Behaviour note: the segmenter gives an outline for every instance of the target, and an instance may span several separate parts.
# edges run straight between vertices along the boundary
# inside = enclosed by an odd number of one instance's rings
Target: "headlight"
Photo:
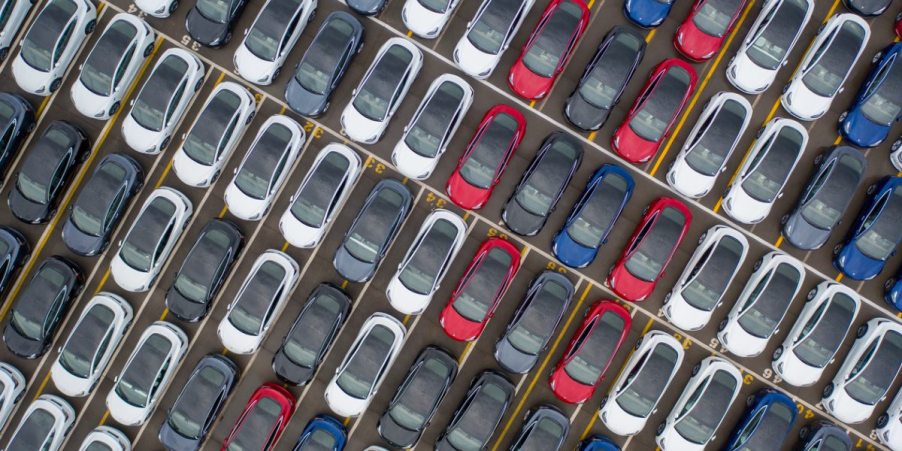
[[[777,372],[782,374],[784,369],[784,364],[781,360],[776,366]]]
[[[783,97],[783,101],[786,102],[787,105],[790,106],[792,105],[792,100],[791,95],[787,93]]]
[[[702,59],[707,59],[712,57],[717,51],[718,50],[714,50],[703,56],[702,55]]]
[[[489,68],[482,72],[476,75],[479,77],[484,77],[488,76],[491,72],[492,71],[492,67],[489,67]]]

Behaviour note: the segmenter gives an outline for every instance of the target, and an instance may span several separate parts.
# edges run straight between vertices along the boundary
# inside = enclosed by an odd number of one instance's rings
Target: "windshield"
[[[125,169],[114,161],[104,161],[96,172],[85,185],[73,206],[71,220],[78,229],[86,234],[97,237],[101,236],[105,229],[105,224],[112,209],[119,206],[114,203],[119,196],[120,191],[127,174]]]
[[[6,449],[11,451],[28,450],[44,450],[48,448],[54,437],[56,420],[53,414],[42,408],[37,408],[30,413],[23,421],[10,441]]]
[[[669,383],[679,355],[672,347],[660,344],[652,349],[632,371],[628,377],[625,386],[615,399],[618,405],[630,415],[640,418],[645,418],[649,416]]]
[[[550,213],[552,207],[570,179],[574,167],[578,162],[581,151],[580,145],[563,136],[559,135],[550,139],[550,147],[546,147],[547,151],[540,152],[536,157],[537,159],[522,186],[517,192],[515,198],[518,204],[526,211],[537,216],[544,216]]]
[[[188,70],[188,64],[180,57],[173,54],[168,56],[155,68],[150,77],[145,83],[140,92],[131,111],[131,116],[141,127],[153,131],[161,131],[165,124],[166,116],[166,111],[172,103],[178,101],[174,96],[185,81],[185,76]]]
[[[778,324],[785,314],[801,282],[802,276],[796,268],[787,263],[781,263],[770,273],[770,277],[763,277],[743,305],[738,322],[741,327],[752,336],[764,339],[769,338],[774,332]]]
[[[819,368],[825,367],[833,357],[841,344],[845,335],[837,332],[846,331],[854,318],[856,311],[856,305],[854,300],[844,293],[836,293],[829,302],[824,303],[807,322],[800,333],[800,339],[793,351],[801,361],[812,367]]]
[[[522,315],[507,335],[507,339],[514,348],[528,355],[538,355],[547,343],[553,333],[561,314],[561,310],[568,303],[570,295],[568,289],[555,281],[549,281],[542,286]]]
[[[381,250],[387,243],[394,228],[404,202],[404,198],[400,193],[389,187],[380,189],[371,203],[367,205],[359,214],[344,244],[345,249],[356,259],[366,263],[374,263],[379,255]]]
[[[353,26],[345,20],[339,17],[335,17],[328,22],[316,36],[299,63],[295,75],[295,80],[304,89],[314,94],[323,95],[327,93],[332,81],[352,39],[355,32]]]
[[[753,63],[766,69],[775,70],[780,66],[801,30],[807,19],[808,5],[805,0],[784,0],[771,13],[768,20],[762,22],[763,28],[759,30],[751,44],[746,50],[746,54]]]
[[[16,185],[21,194],[28,199],[36,203],[43,204],[49,203],[54,176],[63,168],[65,163],[66,153],[73,145],[73,138],[59,122],[50,125],[27,155],[17,178]]]
[[[115,20],[111,26],[104,32],[82,66],[79,79],[88,90],[100,96],[106,96],[110,95],[114,86],[113,77],[122,65],[128,64],[128,61],[121,61],[117,58],[125,55],[137,32],[136,28],[126,20]]]
[[[207,19],[213,22],[221,24],[226,24],[230,18],[231,2],[228,0],[197,0],[195,7],[200,14]]]
[[[751,171],[747,173],[741,185],[743,190],[752,198],[758,202],[767,203],[773,202],[783,187],[799,156],[803,150],[802,143],[804,139],[803,135],[797,130],[788,126],[783,126],[763,144],[749,167]]]
[[[391,107],[400,97],[395,95],[402,89],[402,83],[409,82],[408,73],[413,55],[408,49],[400,45],[392,45],[374,64],[369,74],[360,86],[352,102],[355,109],[366,118],[373,121],[382,121],[386,118]]]
[[[109,308],[101,304],[94,304],[78,324],[71,334],[59,356],[59,363],[70,373],[80,378],[88,378],[93,371],[96,357],[105,353],[108,344],[107,337],[112,332],[110,328],[115,317],[114,312]]]
[[[724,164],[726,158],[735,145],[743,128],[746,115],[748,114],[744,107],[734,100],[727,100],[710,120],[710,124],[701,131],[701,136],[697,136],[695,141],[690,146],[685,157],[686,163],[695,171],[705,176],[712,177],[718,174]]]
[[[226,450],[231,451],[251,451],[264,449],[272,436],[272,432],[279,424],[282,413],[282,407],[277,401],[269,397],[263,397],[253,406],[235,432]]]
[[[289,25],[296,16],[301,5],[301,0],[273,0],[268,2],[259,15],[252,28],[248,31],[244,44],[251,53],[265,61],[275,61],[281,52],[284,38]]]
[[[473,268],[472,272],[464,276],[469,278],[459,294],[452,302],[453,308],[462,316],[468,320],[480,323],[484,321],[489,309],[506,284],[508,277],[508,273],[513,262],[512,257],[508,252],[496,247],[491,249],[483,258],[482,262]]]
[[[437,407],[437,402],[441,400],[441,396],[450,372],[449,366],[434,358],[426,358],[413,377],[400,390],[397,401],[388,411],[392,419],[404,428],[412,431],[416,431],[425,426],[427,419]]]
[[[835,34],[832,40],[827,43],[828,47],[817,55],[814,65],[809,68],[802,79],[806,87],[816,94],[825,97],[831,97],[836,94],[846,77],[851,67],[855,62],[864,43],[866,30],[855,22],[846,21]]]
[[[695,444],[704,445],[709,441],[722,419],[724,414],[729,408],[735,393],[737,381],[732,375],[723,370],[717,370],[707,385],[702,385],[696,390],[683,408],[675,425],[675,430],[685,439]]]
[[[880,83],[877,88],[860,107],[865,117],[877,124],[890,127],[899,116],[902,111],[902,63],[896,55],[894,62],[888,62],[889,72],[884,75],[881,81],[875,80],[874,83]]]
[[[621,316],[612,311],[605,311],[591,329],[587,330],[588,336],[581,336],[579,346],[573,351],[576,353],[564,367],[565,372],[578,383],[590,386],[594,386],[616,351],[625,326],[625,321]]]
[[[161,242],[164,233],[174,219],[176,207],[171,201],[161,196],[154,198],[143,213],[133,224],[131,229],[120,247],[119,255],[126,264],[139,271],[146,272],[150,270],[154,263],[155,253]]]
[[[627,259],[625,266],[630,274],[646,282],[652,282],[657,279],[679,242],[685,225],[686,219],[680,211],[671,207],[665,207],[658,215],[658,219],[652,219],[649,224],[650,229],[643,230],[637,238],[638,246]]]
[[[396,338],[393,332],[384,325],[375,325],[363,338],[356,350],[338,376],[336,383],[347,395],[357,399],[364,399],[368,398],[373,389],[376,382],[382,373],[386,362],[390,360],[393,346]]]
[[[642,42],[630,33],[619,33],[596,63],[591,72],[579,86],[578,91],[582,98],[592,106],[602,109],[611,109],[621,90],[632,72],[637,58],[642,47]]]
[[[889,389],[902,364],[902,335],[894,331],[889,331],[884,336],[875,350],[862,356],[853,368],[851,381],[845,387],[850,397],[866,405],[872,406],[879,402]]]
[[[868,257],[883,261],[888,259],[902,240],[902,227],[899,227],[899,222],[902,217],[902,187],[896,187],[891,195],[887,195],[887,200],[881,211],[877,212],[876,219],[870,219],[869,227],[855,242],[856,247]]]
[[[334,201],[339,194],[339,190],[344,189],[346,174],[350,162],[345,156],[338,152],[329,152],[314,168],[292,204],[290,210],[293,216],[300,222],[309,227],[318,228],[322,226],[334,206]]]
[[[438,281],[438,277],[443,273],[459,233],[458,229],[449,221],[444,219],[438,219],[423,237],[412,256],[400,270],[399,279],[404,286],[413,292],[422,295],[428,295],[432,293]]]
[[[21,301],[14,304],[11,323],[24,337],[34,340],[40,340],[44,338],[44,325],[62,293],[66,291],[67,276],[52,264],[43,264],[39,269],[37,274],[30,280],[20,296]]]
[[[575,2],[563,1],[555,8],[530,45],[523,57],[523,64],[537,75],[548,78],[553,75],[567,51],[574,36],[578,31],[579,22],[582,16],[582,11]]]
[[[64,30],[73,18],[77,9],[76,2],[69,0],[53,0],[49,1],[31,26],[22,41],[20,53],[22,59],[30,66],[42,72],[49,72],[62,55],[54,52],[65,47],[67,41],[59,41]]]
[[[690,78],[686,70],[678,66],[674,66],[667,69],[641,96],[645,99],[641,106],[629,123],[630,128],[643,139],[656,142],[662,138],[670,122],[680,109],[684,98],[688,93]]]
[[[490,381],[480,386],[479,391],[474,394],[467,408],[457,422],[449,427],[449,432],[446,438],[457,451],[481,451],[493,433],[496,425],[505,410],[510,395],[497,385]]]
[[[228,315],[229,322],[242,333],[254,336],[261,334],[264,320],[269,320],[273,305],[278,302],[278,298],[281,294],[286,275],[285,268],[270,259],[263,262],[250,278],[234,302],[234,306]]]
[[[697,309],[708,312],[713,310],[727,289],[729,284],[740,265],[744,247],[738,240],[730,236],[723,236],[708,253],[707,257],[702,257],[694,268],[681,294],[688,304]]]
[[[328,343],[331,334],[335,332],[336,324],[342,314],[342,308],[339,300],[327,291],[323,290],[317,290],[291,330],[283,346],[282,351],[288,359],[296,364],[306,368],[312,368]]]
[[[425,8],[433,12],[441,14],[445,13],[451,5],[451,0],[417,0],[417,2]]]
[[[210,166],[217,160],[221,151],[227,140],[225,135],[234,127],[237,113],[242,101],[234,92],[222,88],[210,101],[198,117],[183,143],[182,148],[189,158],[203,165]]]
[[[837,224],[857,185],[864,169],[860,161],[848,155],[843,155],[833,163],[831,171],[823,176],[826,180],[822,181],[820,185],[813,188],[815,192],[813,197],[805,204],[801,212],[804,219],[813,226],[823,230],[829,230]]]
[[[215,280],[232,243],[230,237],[222,230],[218,228],[210,228],[205,231],[187,257],[176,277],[174,284],[175,289],[190,302],[203,303],[207,301],[210,291],[215,284]]]
[[[115,387],[116,393],[129,405],[140,408],[148,406],[152,392],[158,388],[159,379],[169,367],[169,356],[172,346],[171,342],[158,333],[152,333],[135,352],[123,372]]]
[[[614,173],[607,173],[587,196],[585,202],[567,229],[568,235],[576,242],[587,247],[594,248],[600,245],[605,237],[606,233],[618,216],[627,193],[628,186],[626,180],[621,175]]]
[[[196,439],[200,438],[204,431],[204,424],[212,411],[217,406],[209,404],[218,402],[223,388],[226,384],[226,375],[211,366],[205,366],[197,374],[190,377],[182,393],[170,412],[167,420],[169,425],[179,434],[187,438]]]
[[[404,138],[404,143],[415,153],[426,158],[432,158],[436,157],[450,137],[451,128],[458,119],[458,113],[463,101],[464,91],[458,84],[448,81],[439,86],[415,120],[409,127]]]
[[[520,15],[523,6],[521,0],[487,0],[488,4],[480,15],[475,21],[466,36],[469,42],[477,49],[484,53],[491,55],[496,55],[500,53],[503,45],[507,42],[508,35]]]
[[[460,168],[460,174],[462,178],[475,187],[488,190],[494,180],[512,145],[518,129],[518,123],[513,117],[506,113],[498,113],[484,129],[478,140],[473,144],[473,148]]]
[[[693,16],[693,22],[699,30],[708,35],[716,37],[722,37],[729,26],[735,13],[742,7],[744,0],[706,0],[701,5],[697,11]]]
[[[261,135],[250,151],[235,177],[235,185],[245,194],[253,199],[262,200],[266,198],[281,172],[285,170],[287,165],[285,161],[293,135],[292,131],[287,127],[278,123],[271,123]]]

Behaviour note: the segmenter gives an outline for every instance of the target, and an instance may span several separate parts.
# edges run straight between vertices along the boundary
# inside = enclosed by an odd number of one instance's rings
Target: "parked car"
[[[543,352],[569,306],[575,291],[573,283],[565,276],[551,270],[545,270],[531,281],[523,300],[494,347],[494,356],[500,367],[509,373],[524,374],[530,371],[538,361],[539,355]]]
[[[861,17],[848,13],[834,16],[824,24],[807,51],[801,63],[784,88],[781,102],[785,110],[800,120],[809,121],[818,119],[829,110],[834,98],[841,90],[851,71],[864,49],[870,37],[869,25]]]
[[[401,322],[388,314],[376,312],[366,319],[360,328],[354,341],[326,387],[324,396],[326,403],[335,414],[344,417],[351,417],[361,415],[371,402],[401,349],[407,330]]]
[[[33,107],[27,100],[17,94],[0,91],[0,135],[3,139],[0,143],[0,181],[5,178],[5,174],[7,167],[14,158],[27,137],[34,129],[36,125]]]
[[[105,120],[119,111],[125,93],[133,83],[145,61],[153,53],[155,46],[156,34],[147,23],[134,15],[123,12],[115,15],[109,22],[80,67],[78,76],[72,85],[70,92],[72,102],[78,112],[87,117],[96,119]]]
[[[455,47],[452,54],[453,62],[464,72],[468,75],[478,79],[487,79],[494,70],[534,4],[534,0],[483,0]]]
[[[104,425],[100,425],[91,430],[85,437],[79,446],[79,451],[93,451],[99,449],[113,451],[131,451],[132,447],[130,439],[122,432],[112,427]]]
[[[84,308],[64,343],[59,349],[59,353],[50,370],[50,375],[56,387],[62,394],[72,397],[83,397],[90,394],[106,371],[107,367],[125,335],[131,326],[134,314],[131,305],[123,298],[115,294],[107,292],[99,292],[93,296]]]
[[[406,28],[419,37],[425,39],[432,39],[438,37],[445,28],[461,0],[443,0],[435,2],[427,0],[406,0],[402,8],[401,13],[402,20]]]
[[[555,396],[563,402],[572,404],[585,402],[592,396],[629,332],[631,325],[631,318],[627,309],[612,300],[599,300],[589,307],[582,322],[574,332],[568,345],[549,377],[549,385]]]
[[[253,392],[243,410],[222,445],[221,451],[236,449],[269,451],[273,449],[295,411],[295,400],[293,395],[286,389],[274,383],[264,383]]]
[[[80,268],[74,263],[63,257],[51,256],[42,261],[14,299],[9,311],[9,320],[5,325],[2,338],[9,352],[26,359],[36,359],[46,353],[53,341],[60,323],[83,288],[84,279]]]
[[[864,16],[876,16],[880,15],[888,9],[892,2],[891,0],[843,0],[844,6],[854,13]]]
[[[173,251],[193,213],[193,207],[189,199],[183,194],[169,187],[161,187],[152,191],[145,201],[113,257],[110,267],[112,278],[124,290],[134,292],[143,292],[149,290]]]
[[[290,199],[290,204],[279,220],[279,228],[286,241],[291,245],[301,248],[313,248],[319,244],[335,217],[345,204],[357,181],[363,166],[357,153],[342,143],[330,143],[323,148],[316,157],[294,195]]]
[[[677,118],[695,89],[697,78],[695,70],[687,63],[675,58],[671,58],[663,61],[655,67],[626,116],[611,138],[612,149],[620,156],[631,163],[642,163],[651,159],[657,152],[662,142],[670,133]],[[655,0],[639,0],[641,1],[658,2]]]
[[[898,449],[902,444],[902,413],[902,395],[897,393],[887,410],[879,416],[876,421],[876,434],[879,441],[891,449]],[[849,447],[851,450],[851,441],[848,440]]]
[[[898,171],[902,172],[902,138],[899,138],[891,144],[890,149],[890,161],[893,167]]]
[[[506,377],[492,370],[484,370],[474,380],[461,403],[453,414],[449,423],[437,440],[434,446],[435,451],[453,451],[463,449],[481,449],[486,447],[502,419],[514,396],[514,386]]]
[[[718,177],[725,169],[730,158],[747,128],[752,114],[751,104],[743,96],[730,92],[720,91],[709,100],[670,166],[666,176],[667,184],[681,195],[696,199],[706,196],[714,186]]]
[[[614,441],[605,436],[597,435],[592,435],[579,443],[578,447],[578,451],[619,451],[622,449]]]
[[[49,451],[56,451],[60,450],[75,422],[76,416],[75,411],[68,402],[58,396],[50,394],[42,394],[31,402],[11,436],[5,449],[9,451],[31,451],[39,449]]]
[[[209,187],[217,178],[223,168],[230,158],[251,122],[256,112],[255,98],[247,89],[235,82],[225,81],[216,85],[204,104],[188,132],[182,136],[182,143],[173,156],[172,170],[180,180],[188,186],[204,188]]]
[[[24,396],[26,385],[26,381],[23,373],[10,363],[0,362],[0,428],[5,428],[18,404]]]
[[[136,0],[135,6],[143,13],[156,18],[168,18],[177,8],[179,3],[178,0]]]
[[[247,3],[245,0],[196,0],[193,7],[187,14],[185,20],[185,28],[191,38],[202,45],[215,48],[222,47],[230,42],[232,35],[232,30],[240,17]]]
[[[5,61],[9,55],[10,49],[14,46],[14,41],[27,17],[30,13],[33,5],[30,1],[20,0],[5,0],[0,7],[7,12],[5,21],[0,26],[0,61]]]
[[[674,35],[673,42],[676,49],[680,54],[693,61],[699,62],[709,60],[722,48],[725,38],[730,34],[746,4],[746,0],[696,0],[691,10]]]
[[[90,145],[83,130],[77,126],[61,119],[50,123],[29,149],[15,175],[8,197],[8,205],[11,212],[17,219],[29,224],[42,224],[48,222],[55,213],[61,197],[67,189],[78,167],[87,157],[90,152]]]
[[[234,171],[234,177],[227,187],[223,196],[230,213],[243,220],[254,221],[260,220],[270,209],[273,201],[285,183],[301,152],[307,137],[302,127],[292,119],[283,115],[273,115],[268,118],[260,128],[253,142],[245,154],[241,163]]]
[[[226,403],[237,382],[239,369],[235,363],[222,354],[207,354],[198,361],[174,402],[167,412],[158,433],[159,442],[167,449],[190,450],[200,449]]]
[[[0,293],[4,292],[7,286],[14,278],[30,256],[31,250],[26,238],[17,230],[8,226],[0,226]]]
[[[95,29],[97,13],[93,2],[85,0],[49,0],[42,8],[25,33],[20,42],[20,51],[12,62],[12,75],[19,88],[28,93],[45,97],[50,95],[62,86],[63,78],[87,37]]]
[[[895,43],[879,51],[872,60],[874,65],[865,81],[861,85],[851,106],[839,116],[839,131],[843,138],[856,146],[869,148],[879,146],[888,136],[892,125],[902,119],[902,95],[899,90],[902,89],[902,70],[902,44]]]
[[[796,404],[790,397],[774,389],[764,388],[749,396],[746,401],[747,407],[742,419],[735,425],[725,449],[730,450],[764,451],[778,449],[784,446],[786,439],[793,427],[797,414]]]
[[[634,24],[642,28],[654,28],[660,25],[666,19],[670,12],[673,5],[674,0],[624,0],[623,9],[624,16]]]
[[[293,451],[340,451],[344,449],[347,439],[347,431],[344,425],[339,421],[331,416],[323,414],[319,414],[308,422],[293,449]]]
[[[752,273],[728,315],[718,325],[717,339],[728,351],[740,357],[754,357],[763,352],[770,339],[779,332],[779,326],[786,314],[792,301],[798,293],[804,280],[805,270],[800,261],[778,251],[771,251],[760,258],[754,264]]]
[[[504,207],[501,217],[506,226],[516,234],[526,236],[536,235],[544,226],[581,163],[584,150],[579,141],[561,131],[556,131],[546,137],[530,165],[523,173],[519,182]]]
[[[520,251],[508,241],[493,236],[482,243],[462,275],[439,317],[439,322],[445,332],[450,338],[460,341],[472,341],[479,337],[489,320],[494,316],[494,312],[518,270],[520,265]]]
[[[277,78],[286,59],[306,27],[313,18],[318,4],[317,0],[267,0],[249,28],[245,29],[245,37],[234,52],[233,61],[236,72],[244,79],[256,85],[269,85]]]
[[[544,404],[527,412],[519,434],[513,440],[509,449],[519,451],[556,451],[560,450],[567,435],[570,427],[569,418],[553,405]]]
[[[852,451],[852,442],[845,430],[830,422],[825,420],[821,420],[802,427],[799,433],[800,442],[799,451],[817,451],[821,449],[833,451]]]
[[[606,243],[610,232],[630,199],[635,186],[632,176],[621,167],[614,164],[604,164],[593,173],[582,193],[573,206],[564,224],[552,240],[552,251],[555,257],[565,265],[576,268],[586,267],[593,262],[601,246]]]
[[[141,426],[149,419],[167,390],[187,351],[188,339],[184,332],[174,325],[165,321],[155,321],[142,332],[128,359],[122,368],[106,398],[106,406],[112,419],[126,426]]]
[[[629,436],[639,433],[645,426],[649,417],[657,411],[658,405],[664,393],[672,383],[683,361],[684,353],[682,344],[670,334],[655,329],[640,337],[618,376],[604,398],[597,414],[607,428],[621,436]]]
[[[667,197],[660,197],[647,206],[628,243],[623,249],[619,258],[609,271],[604,284],[625,300],[632,302],[642,301],[652,294],[677,248],[684,238],[691,224],[692,216],[689,210],[681,201]]]
[[[358,14],[365,16],[373,16],[378,14],[383,10],[387,3],[387,0],[348,0],[346,3],[349,9]]]
[[[487,111],[460,157],[457,165],[446,183],[445,190],[450,200],[461,208],[473,210],[481,209],[488,201],[495,186],[499,181],[511,157],[518,147],[525,134],[526,123],[522,114],[516,109],[504,104],[497,104]]]
[[[886,262],[895,252],[902,240],[902,229],[898,225],[902,219],[902,177],[887,177],[867,189],[868,197],[844,240],[834,247],[833,265],[844,274],[854,280],[870,280],[881,272]]]
[[[884,294],[884,300],[890,305],[897,310],[902,311],[902,275],[902,269],[897,274],[897,275],[886,280],[884,284],[885,293]]]

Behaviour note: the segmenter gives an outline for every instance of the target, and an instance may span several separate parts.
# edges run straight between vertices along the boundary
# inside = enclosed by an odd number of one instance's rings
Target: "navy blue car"
[[[588,438],[581,442],[578,449],[580,451],[619,451],[621,450],[620,446],[607,437],[595,435]]]
[[[728,443],[723,449],[731,451],[768,451],[781,449],[788,434],[791,430],[797,415],[797,409],[795,404],[787,395],[772,389],[762,389],[747,399],[747,409],[743,417],[734,428]]]
[[[871,148],[879,145],[886,139],[893,124],[902,118],[902,43],[895,43],[883,49],[874,56],[874,66],[861,86],[850,108],[839,116],[839,131],[844,139],[857,146]]]
[[[605,243],[609,233],[631,197],[634,186],[634,181],[627,171],[615,164],[604,164],[593,174],[580,197],[573,207],[564,225],[553,238],[552,249],[555,257],[567,266],[581,268],[589,265],[595,258],[601,245]]]
[[[896,276],[889,279],[884,283],[885,292],[884,297],[885,301],[896,309],[902,311],[902,268],[900,268]]]
[[[659,26],[667,17],[673,5],[674,0],[625,0],[623,8],[624,13],[627,18],[636,25],[645,28],[651,28]]]
[[[340,421],[330,416],[321,413],[309,421],[300,436],[292,451],[318,451],[323,450],[340,451],[344,449],[347,438],[347,433],[346,429]]]
[[[799,433],[800,442],[796,449],[800,451],[851,451],[852,447],[852,442],[845,430],[828,421],[822,420],[802,427]]]
[[[902,239],[902,227],[898,227],[902,219],[902,177],[885,177],[878,183],[867,188],[868,198],[844,241],[834,247],[834,266],[848,277],[857,280],[870,280],[881,272],[887,260],[894,255]]]

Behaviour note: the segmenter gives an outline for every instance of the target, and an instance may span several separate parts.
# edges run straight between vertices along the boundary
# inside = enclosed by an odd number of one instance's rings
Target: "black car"
[[[83,256],[91,256],[98,255],[108,246],[111,235],[127,209],[132,199],[140,190],[144,182],[144,173],[139,163],[129,156],[113,152],[102,159],[69,208],[67,218],[62,230],[62,240],[73,253]]]
[[[6,169],[26,137],[35,127],[36,123],[33,109],[30,103],[18,95],[7,92],[0,92],[0,181],[2,179]]]
[[[343,11],[335,11],[326,17],[295,69],[293,77],[287,83],[284,96],[289,107],[294,111],[307,117],[316,117],[325,113],[329,106],[331,97],[354,58],[363,45],[364,29],[358,20],[350,14]]]
[[[273,357],[272,366],[278,378],[285,383],[301,386],[307,384],[313,377],[319,365],[335,339],[350,311],[351,301],[347,294],[331,284],[323,283],[313,290],[291,328],[284,338],[281,345]]]
[[[843,0],[843,4],[851,11],[862,16],[876,16],[881,14],[886,11],[891,4],[893,0]]]
[[[571,124],[583,130],[590,131],[598,130],[606,121],[612,109],[617,105],[624,90],[644,56],[646,45],[644,37],[630,28],[615,26],[603,39],[591,60],[587,65],[579,82],[564,104],[564,115]]]
[[[474,381],[457,409],[454,413],[447,427],[439,437],[434,447],[435,451],[449,451],[479,449],[485,448],[503,417],[514,395],[514,385],[506,378],[493,370],[484,370]]]
[[[526,421],[523,425],[519,434],[513,441],[509,449],[511,451],[556,451],[560,449],[569,431],[569,418],[562,413],[558,408],[550,405],[542,405],[526,414]]]
[[[573,284],[567,277],[547,269],[533,279],[524,298],[504,332],[495,345],[494,356],[500,367],[506,371],[518,374],[525,374],[533,368],[571,302],[575,289]]]
[[[11,308],[8,322],[4,330],[3,339],[8,349],[14,354],[27,359],[35,359],[44,354],[50,346],[59,323],[66,314],[70,305],[83,288],[83,276],[77,265],[59,256],[53,256],[44,260],[38,267],[34,274],[16,298]]]
[[[434,346],[429,346],[422,351],[407,373],[378,423],[378,431],[381,437],[394,447],[403,448],[413,448],[420,438],[423,431],[429,424],[432,418],[457,375],[458,365],[455,358],[442,349]]]
[[[502,219],[510,230],[520,235],[531,236],[536,235],[544,225],[579,166],[583,155],[583,148],[577,140],[560,131],[550,134],[544,141],[540,149],[523,175],[516,188],[507,202],[502,213]]]
[[[216,295],[228,276],[231,268],[243,246],[244,237],[239,228],[231,222],[223,219],[212,219],[202,230],[197,240],[188,253],[175,277],[172,285],[167,292],[165,302],[169,312],[182,321],[195,322],[205,317],[209,310],[211,301]]]
[[[792,245],[804,250],[813,250],[822,247],[829,238],[833,229],[839,224],[866,172],[867,161],[864,155],[856,149],[848,146],[836,146],[831,151],[818,155],[814,160],[816,169],[803,191],[792,212],[781,217],[783,237]]]
[[[185,27],[192,39],[207,47],[221,47],[229,42],[232,35],[231,31],[246,5],[246,0],[196,0],[194,7],[188,13],[185,20]]]
[[[0,293],[2,293],[21,267],[27,260],[30,255],[30,248],[25,238],[20,232],[9,226],[0,226]]]
[[[213,353],[202,357],[193,370],[172,406],[168,411],[158,433],[159,442],[168,450],[196,450],[200,448],[211,428],[224,406],[237,381],[239,371],[237,365],[225,356]]]
[[[819,420],[804,426],[800,429],[799,434],[800,443],[796,446],[798,451],[853,451],[852,441],[844,429],[829,421],[823,420]]]
[[[342,277],[355,282],[364,282],[372,278],[378,266],[400,229],[411,208],[412,196],[406,186],[399,181],[390,178],[381,180],[372,190],[340,243],[333,260],[334,267]]]
[[[14,216],[21,221],[32,224],[46,223],[54,213],[59,199],[77,167],[89,155],[89,147],[86,135],[80,128],[66,121],[58,120],[51,123],[28,152],[19,172],[14,176],[15,182],[8,196],[8,204]]]

